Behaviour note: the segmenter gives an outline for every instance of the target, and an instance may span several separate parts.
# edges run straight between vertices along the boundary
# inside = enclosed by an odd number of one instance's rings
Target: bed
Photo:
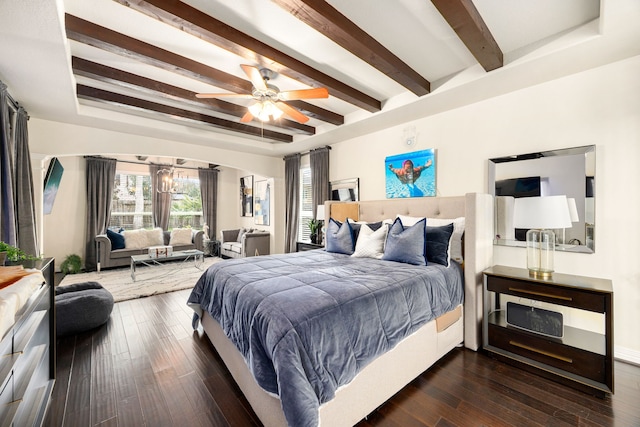
[[[372,223],[402,215],[406,218],[427,217],[427,223],[464,218],[463,261],[437,265],[429,262],[425,268],[388,260],[349,257],[333,251],[320,250],[231,261],[215,265],[204,273],[189,298],[189,304],[194,310],[194,328],[199,321],[262,423],[267,426],[301,425],[346,426],[357,423],[452,349],[462,344],[475,351],[479,347],[482,310],[481,272],[491,264],[493,229],[493,204],[491,196],[483,194],[467,194],[467,196],[354,202],[325,202],[325,212],[344,225],[347,217],[359,222]],[[381,323],[383,339],[360,335],[368,323]],[[432,271],[436,284],[428,285],[419,268]],[[298,304],[288,292],[300,293],[306,303]],[[393,286],[378,278],[396,276]],[[419,286],[408,282],[410,276],[418,276]],[[436,298],[437,294],[452,297],[444,302]],[[312,263],[318,268],[303,275]],[[392,329],[387,322],[397,323],[399,329]],[[330,341],[328,335],[338,335],[337,341]],[[336,357],[344,353],[348,356],[343,360]],[[460,287],[460,295],[456,298],[456,286]],[[328,305],[321,305],[321,299],[327,299]]]

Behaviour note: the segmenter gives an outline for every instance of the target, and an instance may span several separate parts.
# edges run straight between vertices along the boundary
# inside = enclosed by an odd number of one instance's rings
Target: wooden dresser
[[[34,292],[22,309],[17,313],[14,325],[6,332],[0,344],[0,426],[38,426],[42,425],[55,381],[56,355],[55,303],[54,280],[54,258],[46,258],[36,262],[36,267],[42,271],[46,282]]]
[[[483,348],[496,357],[578,389],[600,397],[613,392],[613,293],[611,280],[555,273],[549,280],[530,277],[527,269],[497,266],[484,270],[484,293]],[[522,303],[535,305],[543,301],[549,309],[562,306],[601,314],[603,332],[596,332],[564,324],[562,337],[553,337],[529,330],[508,325],[504,302],[505,296],[521,297]]]

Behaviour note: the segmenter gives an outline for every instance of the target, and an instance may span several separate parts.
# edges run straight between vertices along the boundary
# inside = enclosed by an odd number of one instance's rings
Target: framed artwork
[[[436,195],[436,162],[434,149],[427,149],[408,153],[389,156],[385,158],[385,174],[386,196],[388,198],[425,197],[432,197]]]
[[[251,174],[250,176],[240,177],[240,187],[241,217],[249,217],[253,216],[253,177]]]
[[[258,225],[270,225],[270,193],[271,185],[269,180],[264,180],[262,181],[257,181],[255,184],[254,207],[254,222]]]

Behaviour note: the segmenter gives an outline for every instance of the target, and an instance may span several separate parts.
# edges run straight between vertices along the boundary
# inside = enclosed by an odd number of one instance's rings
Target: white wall
[[[331,180],[359,177],[361,200],[385,199],[384,158],[389,155],[429,148],[436,148],[438,195],[446,196],[474,192],[487,192],[488,158],[577,146],[596,145],[596,234],[595,254],[556,253],[556,271],[612,279],[614,289],[615,356],[640,363],[640,335],[634,327],[640,323],[640,230],[640,192],[635,188],[640,182],[640,56],[498,97],[333,145],[331,152]],[[494,260],[496,264],[525,267],[526,262],[524,249],[495,246]],[[402,140],[403,129],[410,125],[417,127],[418,144],[408,148]],[[588,317],[571,320],[577,323],[592,323],[592,319]]]
[[[85,255],[86,212],[85,159],[74,155],[73,157],[60,157],[59,160],[64,169],[61,181],[51,213],[43,216],[42,239],[43,256],[56,258],[56,269],[58,270],[63,260],[70,254],[77,254],[84,259]],[[49,164],[50,159],[45,162]]]

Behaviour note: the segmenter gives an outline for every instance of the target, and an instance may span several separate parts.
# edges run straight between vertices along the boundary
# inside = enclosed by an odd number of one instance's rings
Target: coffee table
[[[201,250],[192,249],[194,250],[175,251],[170,256],[154,258],[150,257],[148,254],[136,255],[132,255],[130,267],[132,280],[135,281],[136,266],[141,264],[152,267],[162,265],[162,263],[166,261],[183,260],[183,264],[187,262],[188,260],[193,259],[195,267],[201,270],[203,269],[204,258],[204,254]]]

